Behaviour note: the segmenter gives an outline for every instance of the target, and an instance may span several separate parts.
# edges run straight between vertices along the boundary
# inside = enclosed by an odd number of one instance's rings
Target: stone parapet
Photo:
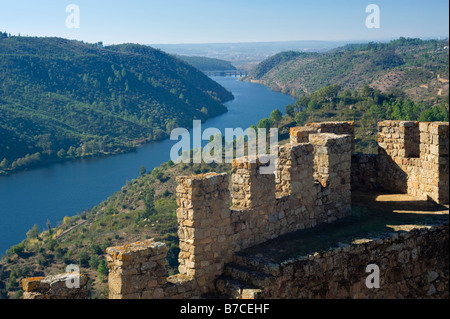
[[[109,272],[108,282],[109,288],[109,299],[153,299],[164,298],[165,296],[162,286],[167,283],[166,276],[166,260],[167,248],[163,243],[159,243],[152,240],[143,241],[123,246],[111,247],[106,250]]]
[[[355,188],[381,189],[425,197],[442,204],[448,203],[449,123],[424,123],[401,121],[387,121],[379,123],[379,155],[354,155],[354,122],[311,123],[304,128],[291,128],[291,143],[278,147],[274,174],[262,174],[261,169],[266,168],[265,159],[258,157],[245,157],[237,159],[233,162],[231,175],[213,173],[178,177],[176,191],[179,246],[179,274],[167,278],[166,261],[167,248],[164,244],[149,240],[128,245],[108,248],[107,257],[109,271],[109,292],[112,299],[196,298],[215,291],[216,279],[224,273],[225,265],[231,262],[235,253],[285,234],[338,220],[349,215],[351,210],[351,184]],[[266,290],[266,297],[335,297],[337,288],[333,286],[328,287],[328,292],[308,294],[302,287],[310,287],[312,292],[324,282],[337,285],[331,274],[343,272],[345,267],[339,260],[351,263],[356,258],[359,265],[371,261],[365,257],[357,258],[351,252],[340,250],[337,254],[324,257],[318,263],[325,268],[320,269],[311,263],[316,257],[308,259],[308,270],[302,270],[304,260],[300,261],[294,279],[290,268],[280,275],[278,283],[285,285]],[[70,297],[73,292],[78,296],[85,296],[85,290],[67,291],[60,285],[62,279],[31,278],[24,281],[25,298],[41,298]],[[394,242],[372,242],[362,247],[363,251],[355,250],[365,256],[378,257],[377,253],[388,247],[397,247]],[[355,286],[338,296],[362,297],[360,283],[354,282]],[[414,260],[414,247],[422,245],[421,238],[410,246],[405,246],[409,260]],[[404,258],[391,252],[395,248],[388,248],[390,258]],[[424,266],[419,272],[421,277],[425,271],[435,271]],[[440,292],[442,283],[433,287]],[[289,293],[285,293],[284,287],[291,287]],[[315,286],[311,289],[308,282],[314,282]],[[448,245],[448,225],[446,239]]]
[[[447,225],[437,227],[417,229],[380,239],[370,240],[361,244],[355,244],[344,247],[295,258],[278,265],[277,278],[270,284],[265,286],[259,298],[302,299],[437,299],[449,299],[449,229]],[[379,270],[379,288],[371,288],[366,285],[367,278],[372,274],[373,270],[367,271],[368,265],[376,265]]]
[[[441,204],[449,204],[449,199],[448,195],[449,189],[449,124],[440,122],[425,123],[402,121],[385,121],[378,124],[378,132],[379,155],[377,159],[378,175],[378,181],[384,189],[392,192],[407,193],[419,197],[432,200]]]
[[[22,282],[22,288],[24,292],[23,299],[88,299],[87,278],[85,275],[74,273],[67,273],[59,275],[44,277],[25,278]]]
[[[179,226],[178,231],[180,249],[179,260],[179,273],[197,282],[197,287],[205,293],[209,291],[213,283],[212,279],[219,275],[224,263],[228,261],[232,253],[227,246],[231,244],[229,238],[232,234],[231,217],[229,208],[230,204],[229,182],[227,174],[220,174],[211,173],[202,175],[186,177],[178,177],[177,198],[179,207],[177,214]]]

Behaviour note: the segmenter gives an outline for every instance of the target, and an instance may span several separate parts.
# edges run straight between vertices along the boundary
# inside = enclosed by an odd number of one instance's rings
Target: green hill
[[[385,43],[351,44],[325,53],[283,52],[269,58],[262,62],[253,69],[247,78],[248,81],[260,82],[272,88],[297,97],[311,94],[323,87],[336,84],[340,85],[344,89],[355,90],[367,85],[382,92],[390,92],[401,89],[409,97],[414,100],[434,100],[439,101],[448,95],[449,53],[444,47],[448,45],[448,40],[441,41],[399,38],[401,39]]]
[[[176,55],[176,57],[197,68],[202,71],[221,71],[236,70],[236,68],[231,63],[231,62],[219,59],[205,57],[197,56],[192,56]]]
[[[53,161],[89,156],[94,156],[128,151],[145,142],[165,138],[172,129],[179,126],[190,127],[194,118],[204,120],[228,111],[223,103],[234,98],[231,93],[190,65],[163,52],[147,46],[127,44],[104,47],[100,44],[89,44],[57,38],[17,37],[7,37],[4,33],[0,35],[0,173]]]

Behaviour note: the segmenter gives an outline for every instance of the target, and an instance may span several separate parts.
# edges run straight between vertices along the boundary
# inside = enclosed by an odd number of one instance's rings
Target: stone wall
[[[441,204],[448,204],[449,180],[449,124],[437,122],[433,123],[425,123],[398,121],[386,121],[378,123],[379,131],[378,139],[379,145],[379,155],[377,159],[378,183],[386,190],[391,192],[404,193],[434,201]]]
[[[447,225],[429,229],[425,228],[399,234],[386,238],[315,254],[298,258],[280,265],[276,279],[272,281],[272,285],[265,286],[259,298],[278,298],[331,299],[354,298],[386,299],[449,298],[449,227]],[[380,288],[369,289],[366,285],[366,279],[371,273],[366,271],[366,267],[372,264],[378,265],[380,272]]]
[[[230,195],[227,174],[219,174],[212,173],[188,177],[178,177],[177,198],[179,207],[177,214],[179,227],[178,234],[180,242],[179,269],[180,274],[193,279],[202,293],[206,293],[212,288],[213,278],[219,275],[223,266],[229,259],[232,253],[229,248],[232,231],[230,209]]]
[[[294,127],[290,129],[290,140],[292,144],[299,143],[304,143],[309,141],[309,135],[313,134],[322,133],[331,133],[339,135],[351,135],[352,153],[353,153],[355,149],[354,141],[355,137],[355,122],[322,122],[320,123],[311,123],[307,124],[303,127]]]
[[[109,299],[155,299],[164,297],[164,293],[161,287],[167,282],[166,265],[166,257],[167,249],[165,245],[161,243],[156,243],[153,239],[142,242],[139,242],[124,246],[108,248],[106,252],[109,270],[108,280],[109,288]]]
[[[44,277],[25,278],[22,282],[22,287],[24,292],[23,299],[88,299],[87,281],[87,277],[84,275],[72,273],[66,273],[60,275]]]
[[[351,187],[352,191],[355,190],[372,192],[373,191],[383,191],[382,187],[378,181],[378,155],[372,154],[358,154],[352,156],[351,179]]]
[[[291,128],[291,143],[279,147],[275,174],[261,174],[260,169],[267,165],[258,157],[236,159],[233,163],[231,176],[213,173],[177,178],[177,209],[179,245],[179,274],[170,277],[166,275],[166,246],[150,240],[107,249],[110,299],[191,298],[214,292],[216,279],[224,272],[225,265],[231,262],[235,253],[287,233],[314,227],[320,224],[333,222],[350,214],[351,204],[351,188],[373,190],[378,189],[411,194],[415,196],[423,195],[439,203],[448,203],[448,123],[427,123],[388,121],[379,124],[379,156],[354,155],[354,122],[311,123],[304,128]],[[448,250],[443,249],[447,255],[447,268],[443,267],[433,243],[448,242],[448,225],[445,236],[439,231],[429,233],[420,231],[387,240],[376,241],[350,248],[317,255],[285,264],[275,287],[265,287],[265,297],[288,298],[307,298],[362,297],[366,296],[359,278],[368,277],[360,269],[370,263],[377,263],[385,273],[382,282],[391,289],[377,296],[410,296],[406,289],[422,293],[419,286],[426,273],[431,277],[448,278]],[[23,285],[28,297],[54,296],[46,290],[48,286],[41,278]],[[441,292],[443,283],[432,279],[426,293]],[[447,270],[446,274],[432,270],[438,266]],[[400,294],[392,294],[395,286],[402,290]],[[431,265],[437,255],[439,265]],[[397,269],[400,274],[387,274]],[[403,261],[414,261],[410,265]]]
[[[276,174],[261,174],[260,169],[267,165],[258,157],[246,157],[233,160],[231,182],[226,174],[212,173],[178,178],[177,197],[178,206],[177,215],[179,225],[178,232],[180,242],[179,265],[179,274],[168,278],[161,276],[163,267],[156,274],[154,269],[142,270],[142,266],[152,259],[164,260],[163,255],[155,255],[153,244],[142,247],[142,243],[108,249],[110,273],[110,298],[170,298],[178,296],[200,296],[214,290],[215,279],[223,273],[224,265],[232,260],[233,253],[299,229],[310,228],[322,223],[328,223],[347,216],[350,212],[350,177],[352,142],[352,135],[338,135],[330,133],[316,133],[309,136],[310,143],[296,143],[278,147],[278,160]],[[339,127],[336,122],[332,127]],[[315,177],[321,180],[316,182]],[[142,278],[151,278],[146,281]]]
[[[317,214],[320,218],[318,224],[325,222],[333,222],[348,215],[351,209],[351,165],[352,139],[351,135],[338,135],[326,133],[320,134],[312,134],[309,138],[314,147],[314,177],[321,186],[317,196],[315,207]]]

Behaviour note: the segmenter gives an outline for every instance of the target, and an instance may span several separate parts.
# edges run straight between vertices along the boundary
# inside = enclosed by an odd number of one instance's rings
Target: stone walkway
[[[400,194],[381,194],[353,193],[352,204],[352,216],[331,224],[327,224],[289,234],[237,253],[236,254],[263,264],[279,264],[286,260],[350,245],[390,236],[396,232],[409,231],[415,228],[428,227],[449,223],[449,207],[417,199],[408,195]]]

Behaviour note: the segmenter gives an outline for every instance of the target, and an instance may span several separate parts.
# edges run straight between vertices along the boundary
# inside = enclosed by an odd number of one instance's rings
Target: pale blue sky
[[[373,40],[401,37],[427,37],[448,36],[449,20],[449,0],[443,0],[299,0],[8,0],[0,0],[0,30],[16,34],[35,36],[55,36],[92,42],[102,41],[107,44],[130,42],[147,44],[166,43],[259,42],[268,41],[313,40]],[[381,29],[368,29],[365,25],[367,14],[364,9],[371,3],[377,4],[381,11]],[[67,5],[73,3],[80,7],[80,29],[68,29],[65,24],[68,14],[65,10]]]

